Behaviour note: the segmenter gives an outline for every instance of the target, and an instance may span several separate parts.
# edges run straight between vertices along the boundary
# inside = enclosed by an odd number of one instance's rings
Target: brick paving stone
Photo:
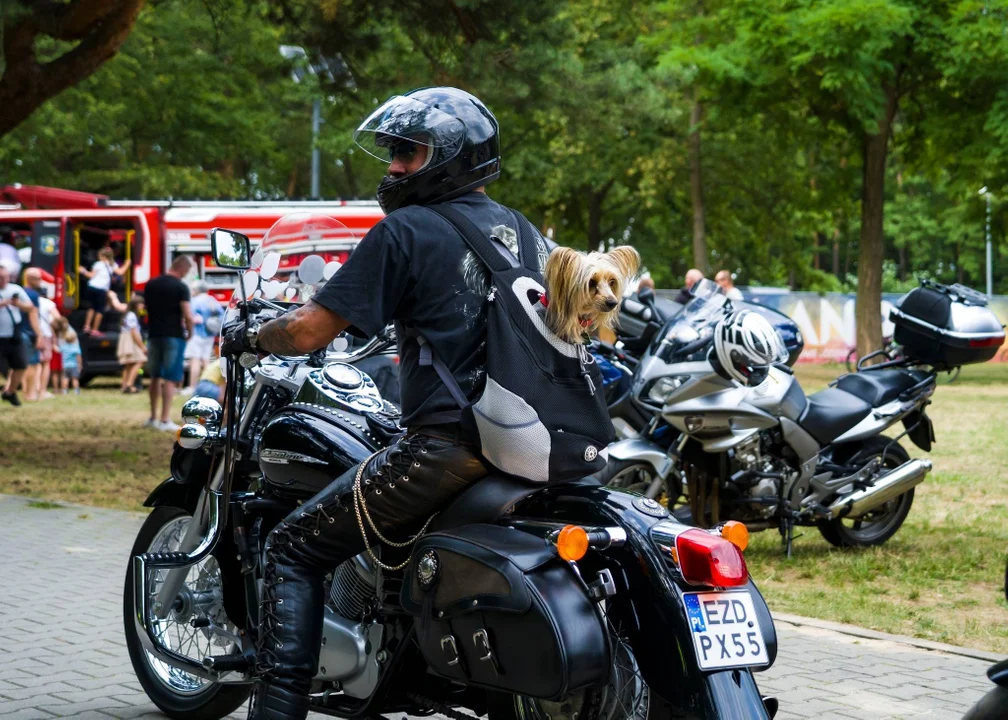
[[[130,549],[144,517],[140,514],[73,506],[55,509],[30,508],[24,499],[0,495],[0,572],[7,597],[0,607],[0,720],[48,720],[56,716],[84,720],[155,720],[163,717],[143,693],[131,670],[122,633],[122,587]],[[761,690],[780,699],[779,720],[819,719],[887,720],[901,718],[928,720],[958,718],[990,688],[984,675],[989,662],[917,648],[890,640],[855,637],[831,630],[778,621],[779,656],[774,667],[756,676]],[[241,709],[229,717],[240,720],[246,716]]]

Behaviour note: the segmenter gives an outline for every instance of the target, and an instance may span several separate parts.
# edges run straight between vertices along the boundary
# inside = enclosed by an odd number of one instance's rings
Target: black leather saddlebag
[[[417,639],[428,665],[439,675],[474,685],[539,698],[557,698],[575,689],[607,681],[611,666],[609,640],[601,614],[572,568],[559,558],[554,545],[516,529],[480,524],[425,535],[416,545],[404,579],[401,605],[416,618]]]

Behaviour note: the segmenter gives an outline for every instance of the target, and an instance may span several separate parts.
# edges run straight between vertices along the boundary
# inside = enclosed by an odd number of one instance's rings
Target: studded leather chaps
[[[264,583],[257,667],[263,681],[257,688],[249,718],[259,719],[300,720],[307,716],[312,678],[317,673],[322,631],[324,603],[323,581],[326,574],[366,549],[352,498],[357,468],[343,475],[287,517],[268,536],[264,553]],[[454,426],[436,426],[413,431],[371,459],[362,476],[365,509],[381,535],[394,542],[404,542],[424,527],[430,517],[488,471],[477,451]],[[368,547],[379,544],[367,517],[361,517],[368,534]]]

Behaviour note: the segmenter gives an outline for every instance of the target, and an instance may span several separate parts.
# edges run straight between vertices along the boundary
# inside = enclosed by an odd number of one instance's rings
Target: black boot
[[[264,684],[258,684],[253,694],[248,715],[248,720],[305,720],[309,710],[309,701],[307,696],[291,692],[279,687],[272,688]]]

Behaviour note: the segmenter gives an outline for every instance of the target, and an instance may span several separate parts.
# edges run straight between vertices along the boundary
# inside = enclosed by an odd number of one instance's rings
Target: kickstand
[[[782,538],[782,543],[786,552],[786,556],[789,560],[792,556],[792,549],[794,537],[794,520],[790,517],[783,517],[780,522],[780,526],[779,530]]]

